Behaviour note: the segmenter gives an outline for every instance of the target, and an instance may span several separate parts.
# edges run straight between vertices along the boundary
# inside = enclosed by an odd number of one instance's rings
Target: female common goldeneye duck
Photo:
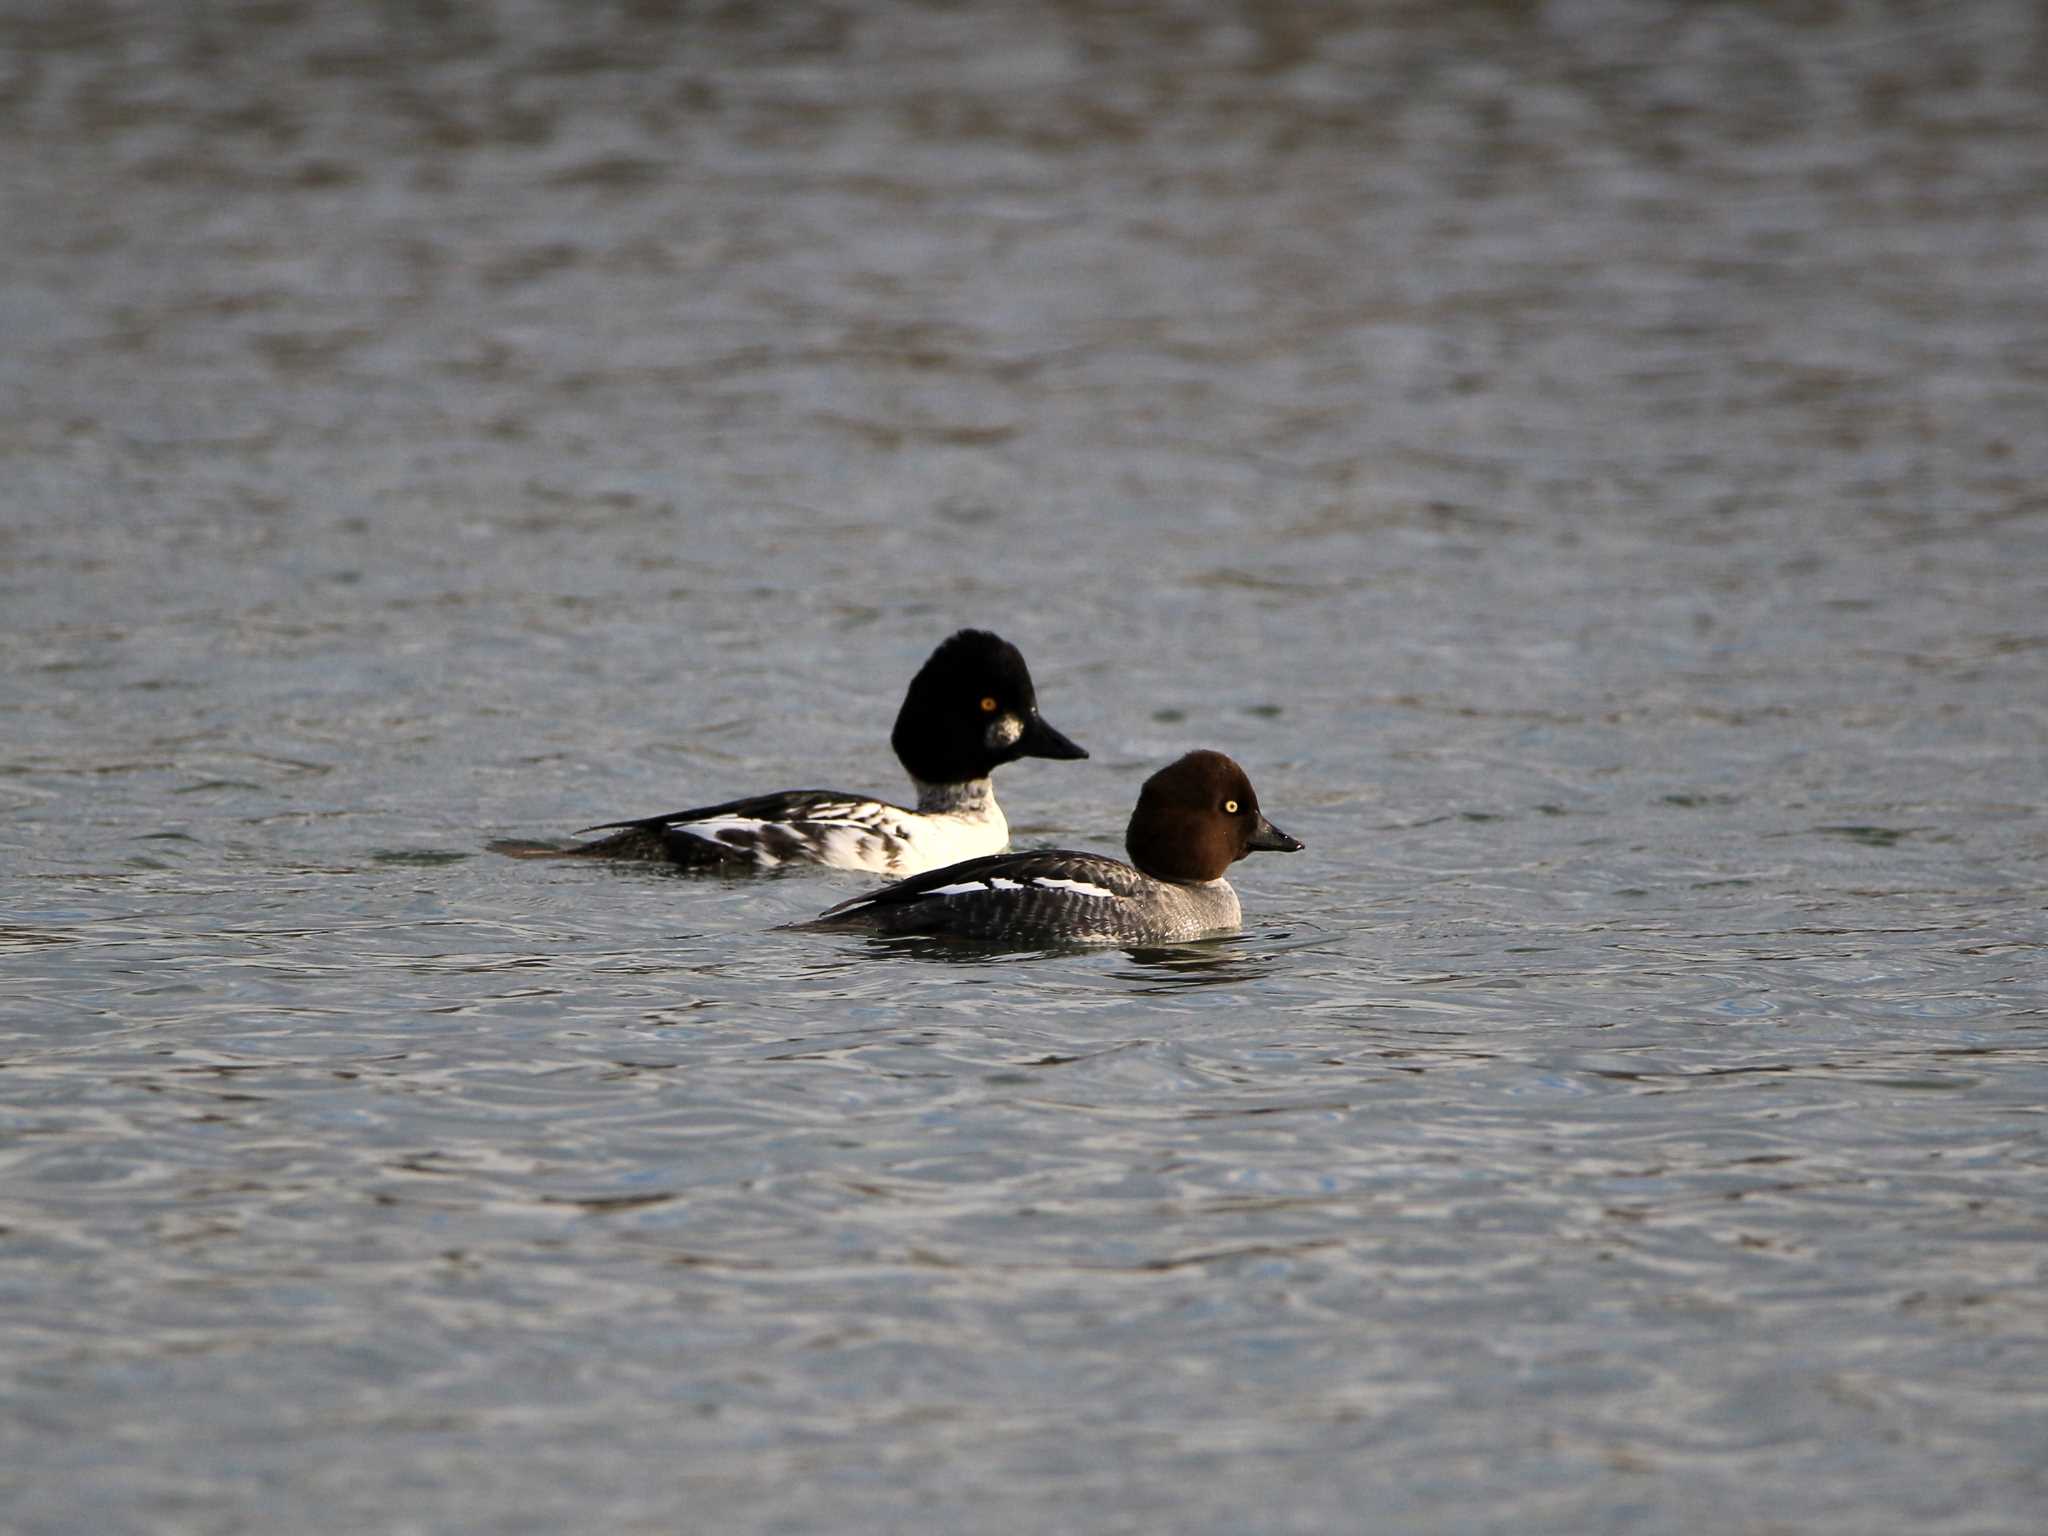
[[[1005,848],[1010,833],[990,782],[994,768],[1021,758],[1081,759],[1089,754],[1041,718],[1029,670],[1017,648],[990,632],[961,630],[939,645],[913,679],[892,731],[891,745],[918,789],[916,810],[855,794],[826,790],[784,791],[584,829],[614,835],[568,848],[519,843],[496,843],[497,850],[520,856],[574,856],[657,861],[737,873],[805,863],[903,876]]]
[[[1126,832],[1130,864],[1092,853],[1061,850],[998,854],[939,869],[833,906],[805,927],[862,929],[882,934],[930,934],[1027,944],[1173,942],[1238,928],[1241,918],[1239,900],[1224,876],[1229,865],[1253,850],[1299,851],[1304,845],[1266,820],[1243,768],[1221,753],[1203,750],[1190,753],[1147,779]]]

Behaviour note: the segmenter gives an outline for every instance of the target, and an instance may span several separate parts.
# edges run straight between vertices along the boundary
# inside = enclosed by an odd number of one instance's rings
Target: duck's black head
[[[1076,760],[1089,754],[1040,718],[1030,673],[1018,648],[992,633],[968,629],[955,633],[934,651],[911,683],[892,732],[891,745],[911,777],[925,784],[962,783],[987,777],[997,766],[1028,756]]]

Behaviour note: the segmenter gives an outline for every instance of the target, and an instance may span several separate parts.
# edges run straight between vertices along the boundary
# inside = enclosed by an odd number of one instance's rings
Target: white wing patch
[[[818,808],[832,815],[809,814],[793,822],[734,816],[670,824],[676,831],[744,853],[760,869],[773,869],[789,863],[813,863],[880,874],[899,874],[905,845],[901,814],[884,807],[867,807],[852,802]]]
[[[1116,893],[1104,887],[1085,881],[1051,876],[1031,876],[1021,881],[998,875],[963,881],[933,887],[918,894],[920,899],[978,896],[1035,889],[1067,891],[1082,896],[1116,900]]]
[[[760,868],[771,869],[786,863],[813,863],[904,878],[1003,849],[1008,840],[1008,825],[990,797],[971,815],[920,815],[877,801],[848,800],[807,806],[786,821],[734,816],[671,824],[676,830],[746,852]]]
[[[994,892],[1020,891],[1026,889],[1026,884],[1000,876],[993,876],[985,879],[961,882],[935,887],[919,894],[920,898],[971,895],[985,895]]]
[[[704,840],[748,851],[761,868],[774,868],[782,862],[780,857],[761,843],[762,828],[773,824],[756,819],[735,817],[698,821],[671,823],[673,829]]]
[[[880,825],[864,825],[850,819],[845,824],[805,828],[816,851],[817,861],[833,867],[855,869],[873,873],[894,874],[899,866],[895,857],[903,846]]]
[[[1046,876],[1032,877],[1031,884],[1043,888],[1068,890],[1086,896],[1115,899],[1116,893],[1104,887],[1085,881]]]

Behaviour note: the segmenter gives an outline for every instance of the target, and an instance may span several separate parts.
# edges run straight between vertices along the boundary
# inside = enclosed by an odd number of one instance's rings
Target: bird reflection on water
[[[940,964],[983,966],[1013,962],[1120,956],[1132,966],[1106,972],[1115,979],[1143,984],[1139,990],[1160,993],[1188,988],[1243,984],[1272,977],[1279,967],[1282,955],[1301,946],[1282,942],[1294,937],[1285,931],[1260,936],[1263,948],[1250,949],[1251,935],[1230,934],[1169,945],[1131,946],[1078,945],[1022,947],[1009,944],[926,935],[876,936],[865,939],[860,952],[868,959],[902,959]]]

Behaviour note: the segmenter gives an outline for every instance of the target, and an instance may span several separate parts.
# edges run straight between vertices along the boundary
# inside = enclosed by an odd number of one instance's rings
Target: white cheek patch
[[[1013,714],[1005,714],[990,724],[987,733],[987,741],[992,749],[1005,749],[1014,744],[1024,733],[1024,725],[1021,719]]]
[[[1090,882],[1053,877],[1035,877],[1030,883],[1041,888],[1068,890],[1085,896],[1115,899],[1115,892]]]

